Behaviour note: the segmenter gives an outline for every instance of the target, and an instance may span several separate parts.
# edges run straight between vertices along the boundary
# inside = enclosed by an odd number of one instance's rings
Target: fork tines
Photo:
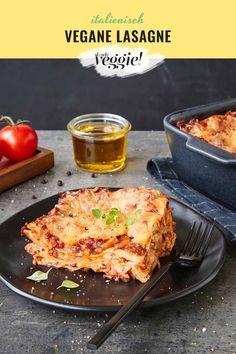
[[[203,229],[202,225],[202,221],[197,225],[195,221],[194,221],[192,225],[191,229],[184,245],[183,250],[180,255],[186,255],[198,257],[202,257],[206,255],[205,254],[210,243],[212,237],[214,226],[214,224],[211,224],[207,223]]]

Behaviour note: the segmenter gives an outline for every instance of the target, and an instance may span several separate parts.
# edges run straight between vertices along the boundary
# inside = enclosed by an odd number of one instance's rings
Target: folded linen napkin
[[[224,233],[227,241],[236,248],[236,213],[224,207],[200,193],[195,190],[180,180],[174,170],[173,163],[171,158],[158,158],[149,160],[147,164],[147,169],[150,175],[157,180],[174,194],[177,198],[184,200],[188,204],[202,213],[206,215],[212,219],[220,226],[224,229]]]

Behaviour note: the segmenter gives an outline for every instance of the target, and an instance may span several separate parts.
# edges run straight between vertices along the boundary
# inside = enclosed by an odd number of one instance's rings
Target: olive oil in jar
[[[106,119],[94,119],[82,121],[74,127],[72,131],[68,128],[72,134],[75,162],[80,168],[90,172],[98,172],[103,173],[121,170],[125,164],[126,156],[127,134],[130,129],[130,124],[125,119],[121,117],[127,123],[126,126],[115,119],[108,119],[106,116]]]

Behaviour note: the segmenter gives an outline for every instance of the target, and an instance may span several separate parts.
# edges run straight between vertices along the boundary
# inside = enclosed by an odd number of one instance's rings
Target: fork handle
[[[87,349],[98,349],[101,345],[113,332],[126,317],[138,306],[143,299],[152,289],[158,282],[169,270],[173,263],[174,262],[170,262],[161,267],[161,269],[154,274],[139,290],[129,301],[126,305],[122,306],[120,310],[117,311],[115,315],[111,317],[109,321],[95,334],[87,344]]]

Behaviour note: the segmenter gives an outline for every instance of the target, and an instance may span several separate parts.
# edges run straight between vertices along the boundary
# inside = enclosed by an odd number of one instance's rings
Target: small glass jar
[[[131,124],[124,118],[118,115],[107,113],[95,113],[93,114],[88,114],[79,116],[75,118],[68,123],[67,128],[72,136],[75,162],[76,162],[77,166],[84,170],[91,172],[105,173],[118,171],[125,167],[127,139],[128,133],[131,128]]]

